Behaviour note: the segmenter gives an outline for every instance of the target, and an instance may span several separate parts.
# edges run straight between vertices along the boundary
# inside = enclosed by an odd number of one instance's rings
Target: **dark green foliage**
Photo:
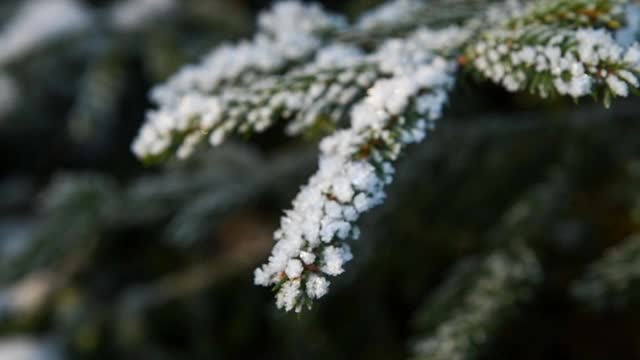
[[[332,293],[300,317],[275,311],[270,292],[252,286],[251,270],[267,256],[279,215],[316,165],[316,152],[294,140],[282,138],[280,128],[255,137],[250,144],[231,143],[212,151],[204,151],[188,161],[157,168],[140,166],[129,152],[129,144],[148,107],[147,89],[223,38],[234,38],[252,28],[248,14],[258,10],[244,2],[190,0],[182,11],[135,32],[115,33],[96,22],[95,29],[39,50],[5,69],[20,83],[24,97],[17,110],[0,123],[0,148],[3,152],[0,185],[0,336],[10,340],[19,335],[47,340],[47,351],[62,351],[64,359],[402,359],[640,359],[640,187],[638,165],[640,161],[640,101],[614,99],[610,111],[586,102],[576,105],[564,100],[540,101],[524,95],[512,95],[489,84],[462,84],[454,91],[448,114],[423,146],[415,147],[400,164],[385,206],[364,217],[362,239],[354,245],[358,255],[343,277],[332,285]],[[333,2],[334,6],[359,9],[355,2]],[[0,4],[0,19],[4,20],[11,5]],[[110,1],[86,1],[99,10]]]

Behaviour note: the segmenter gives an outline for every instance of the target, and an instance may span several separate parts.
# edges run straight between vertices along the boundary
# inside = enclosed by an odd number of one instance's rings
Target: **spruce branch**
[[[321,144],[320,168],[294,200],[294,206],[281,221],[281,227],[276,233],[277,242],[267,264],[255,271],[255,284],[266,286],[276,285],[278,307],[299,312],[305,304],[326,294],[330,283],[326,277],[340,275],[344,270],[343,265],[352,259],[351,249],[345,240],[359,238],[359,230],[354,224],[362,213],[381,203],[385,196],[384,187],[392,181],[394,170],[393,163],[406,145],[419,142],[424,138],[426,130],[432,127],[430,123],[440,117],[448,90],[452,85],[451,74],[455,67],[441,58],[436,57],[422,65],[405,69],[393,78],[378,81],[370,90],[367,98],[353,110],[351,128],[337,132],[324,139]]]
[[[473,18],[479,13],[484,12],[486,7],[496,3],[496,0],[435,0],[431,1],[413,0],[391,0],[366,12],[359,17],[353,26],[338,33],[337,36],[338,40],[363,45],[371,44],[376,45],[391,37],[400,37],[407,34],[420,27],[427,27],[436,29],[456,25],[461,25]]]
[[[431,51],[447,55],[468,38],[471,33],[456,26],[435,31],[425,28],[417,29],[403,41],[392,39],[384,43],[373,54],[367,54],[355,47],[339,43],[328,46],[318,51],[313,61],[301,68],[295,68],[283,75],[265,77],[251,85],[229,86],[220,94],[203,95],[197,92],[183,96],[175,106],[163,107],[148,114],[147,121],[132,147],[135,154],[146,162],[160,161],[175,154],[179,158],[187,158],[204,139],[214,146],[221,144],[230,134],[262,132],[279,120],[291,120],[286,131],[292,136],[309,129],[319,127],[331,129],[344,127],[351,108],[365,97],[366,93],[376,80],[390,77],[401,66],[417,61]]]
[[[484,258],[472,258],[461,261],[452,272],[446,282],[440,286],[418,311],[416,322],[420,332],[427,334],[415,342],[413,359],[448,360],[477,359],[494,338],[505,322],[512,318],[516,309],[530,298],[534,289],[541,279],[542,271],[533,251],[521,244],[512,244],[506,249],[496,250]]]
[[[571,290],[572,295],[580,302],[596,309],[617,308],[628,306],[637,306],[640,302],[640,236],[636,235],[627,239],[621,244],[610,249],[599,259],[589,266],[585,274],[573,283]]]
[[[236,133],[245,134],[260,133],[272,126],[279,119],[291,120],[287,130],[291,134],[298,134],[318,124],[321,119],[326,119],[325,126],[332,130],[345,115],[345,111],[355,101],[363,97],[367,88],[380,76],[376,68],[361,59],[358,52],[346,47],[333,47],[320,54],[318,65],[283,78],[275,77],[267,78],[254,84],[251,88],[234,87],[227,89],[220,95],[205,96],[194,94],[184,96],[176,109],[162,109],[148,114],[148,122],[134,146],[134,151],[148,162],[155,162],[165,158],[175,151],[178,158],[187,158],[203,140],[214,146],[220,145],[230,134]],[[332,58],[348,64],[341,67],[329,63]]]
[[[96,34],[92,27],[97,27],[104,31],[129,35],[134,32],[149,24],[149,19],[160,18],[180,3],[175,0],[137,0],[119,1],[102,11],[93,9],[88,5],[78,0],[27,0],[18,2],[13,15],[0,31],[0,66],[11,66],[42,49],[58,44],[65,40],[90,37]]]
[[[624,17],[625,5],[629,2],[624,0],[563,0],[559,1],[555,0],[544,0],[532,2],[526,5],[521,10],[514,12],[510,18],[506,20],[505,26],[512,29],[522,28],[526,26],[546,24],[564,28],[588,28],[586,27],[599,28],[601,27],[613,30],[619,29],[624,24]]]
[[[591,263],[580,277],[574,281],[570,290],[574,298],[583,304],[593,309],[602,310],[612,308],[616,309],[633,306],[640,304],[640,234],[636,233],[626,238],[620,243],[610,248],[598,259]],[[640,181],[640,164],[636,161],[630,165],[631,189],[637,193],[637,188]],[[637,196],[630,213],[631,221],[640,226],[640,196]]]
[[[117,118],[116,110],[125,84],[126,76],[122,55],[112,49],[94,61],[85,72],[81,83],[81,87],[68,120],[69,133],[74,142],[85,145],[89,144],[96,145],[100,144],[102,139],[108,138],[108,134],[113,130],[113,119]]]
[[[26,55],[50,43],[88,28],[91,21],[91,14],[85,6],[73,0],[29,0],[21,3],[12,19],[9,20],[0,33],[0,66],[4,66],[19,60]]]
[[[534,251],[535,241],[554,224],[560,212],[566,209],[565,199],[570,187],[568,177],[555,163],[548,169],[549,173],[545,180],[530,187],[505,211],[496,224],[485,234],[489,254],[482,256],[472,256],[459,261],[443,284],[433,291],[417,312],[413,321],[418,335],[414,343],[413,359],[472,359],[481,358],[489,346],[496,340],[504,326],[518,316],[519,309],[530,301],[536,289],[542,282],[543,267]]]
[[[612,97],[624,97],[639,87],[640,45],[622,46],[615,41],[611,32],[622,27],[625,1],[546,0],[532,3],[508,2],[488,6],[486,10],[439,30],[425,28],[414,16],[425,5],[416,1],[397,1],[365,15],[354,26],[314,5],[306,6],[294,1],[280,2],[270,11],[260,15],[258,32],[251,41],[221,47],[213,51],[199,64],[186,67],[151,92],[158,109],[151,111],[131,149],[140,159],[152,161],[188,157],[206,138],[214,146],[233,134],[261,132],[281,120],[289,120],[288,132],[293,135],[319,127],[331,133],[322,141],[319,169],[295,199],[292,209],[286,213],[275,236],[277,242],[267,264],[255,271],[255,283],[275,287],[277,307],[298,311],[326,293],[329,285],[327,278],[344,272],[343,266],[352,256],[346,240],[357,237],[357,220],[361,214],[384,200],[384,186],[391,182],[394,163],[407,144],[420,142],[438,117],[461,68],[493,81],[514,92],[527,90],[541,98],[562,94],[575,98],[591,95],[609,105]],[[347,43],[349,31],[378,36],[380,40],[371,47]]]
[[[523,28],[513,30],[503,29],[489,31],[483,34],[478,42],[468,48],[462,61],[469,64],[469,68],[483,77],[503,86],[509,91],[514,92],[525,90],[543,98],[567,95],[575,99],[588,95],[592,95],[609,107],[613,96],[626,97],[639,86],[640,66],[640,47],[636,44],[626,49],[618,45],[610,34],[602,30],[585,29],[575,30],[560,29],[555,26],[528,26]]]
[[[307,60],[323,45],[323,36],[336,31],[345,25],[345,20],[341,17],[328,14],[318,5],[305,6],[296,2],[280,2],[274,6],[271,12],[262,13],[258,21],[259,32],[252,40],[243,42],[237,45],[224,45],[212,51],[198,64],[185,67],[165,82],[152,90],[152,97],[157,104],[170,106],[180,100],[180,96],[193,92],[209,93],[224,86],[236,84],[248,84],[260,76],[277,73],[294,64]]]
[[[35,269],[46,269],[59,263],[62,258],[74,248],[81,249],[90,247],[91,239],[95,238],[96,233],[106,226],[105,219],[112,217],[118,210],[120,202],[118,188],[112,179],[94,174],[74,175],[59,175],[52,183],[43,196],[43,210],[48,215],[46,220],[22,243],[22,250],[8,259],[4,259],[0,265],[0,285],[16,280],[23,275]]]

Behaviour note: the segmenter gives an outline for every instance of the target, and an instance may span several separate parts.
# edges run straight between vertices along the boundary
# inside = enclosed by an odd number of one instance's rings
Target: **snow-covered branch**
[[[201,144],[217,145],[233,134],[260,133],[279,121],[288,121],[287,132],[293,136],[314,128],[329,134],[320,143],[319,168],[293,201],[293,208],[286,212],[275,235],[276,243],[267,263],[255,271],[256,284],[275,287],[277,307],[299,311],[327,293],[331,276],[339,275],[352,256],[348,241],[359,236],[357,221],[361,214],[384,201],[386,187],[393,179],[394,163],[407,145],[420,142],[441,115],[449,92],[458,77],[474,74],[475,78],[488,79],[513,92],[526,90],[542,98],[558,95],[576,99],[590,94],[608,105],[613,97],[623,97],[639,88],[640,45],[617,43],[614,32],[625,28],[626,0],[561,0],[488,2],[483,1],[453,2],[448,10],[445,3],[397,0],[363,15],[353,24],[314,5],[304,5],[296,1],[278,2],[271,11],[259,16],[257,34],[250,40],[214,49],[197,65],[188,65],[151,92],[157,108],[150,112],[131,150],[144,161],[157,161],[171,157],[186,158]],[[450,11],[452,15],[425,17],[420,14]],[[359,41],[371,37],[366,45]]]

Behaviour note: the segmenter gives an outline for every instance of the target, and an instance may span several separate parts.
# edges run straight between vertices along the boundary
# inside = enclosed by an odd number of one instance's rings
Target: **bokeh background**
[[[355,259],[327,297],[299,316],[276,310],[269,290],[252,286],[252,271],[267,257],[280,214],[316,167],[316,138],[289,139],[277,128],[250,139],[238,139],[186,161],[145,168],[132,157],[129,146],[149,107],[148,89],[219,43],[250,36],[257,13],[271,3],[266,0],[4,0],[0,2],[0,360],[123,359],[412,359],[417,344],[442,347],[440,359],[640,359],[640,100],[617,100],[609,111],[589,101],[539,101],[524,95],[511,95],[491,85],[464,79],[455,91],[447,113],[429,141],[412,149],[404,158],[386,204],[363,218],[363,236],[354,247]],[[354,17],[380,1],[368,0],[324,1],[325,7]]]

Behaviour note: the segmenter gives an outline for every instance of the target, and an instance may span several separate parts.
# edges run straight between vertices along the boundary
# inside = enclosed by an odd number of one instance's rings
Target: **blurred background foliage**
[[[426,144],[415,148],[404,158],[386,204],[364,218],[362,239],[355,245],[356,259],[328,297],[300,317],[276,311],[269,291],[252,286],[252,269],[267,257],[280,213],[316,166],[315,143],[286,139],[278,128],[245,142],[234,142],[186,161],[153,168],[142,167],[128,150],[148,106],[147,90],[187,62],[192,62],[214,45],[251,34],[256,13],[268,5],[268,0],[182,0],[146,17],[116,21],[116,8],[126,2],[87,0],[80,4],[92,20],[10,56],[0,56],[0,360],[65,359],[640,359],[640,102],[636,99],[615,102],[609,111],[586,101],[576,106],[570,101],[541,102],[524,95],[511,95],[489,84],[460,83],[440,127]],[[25,0],[3,0],[0,9],[0,46],[7,43],[6,28]],[[328,8],[354,16],[380,1],[324,1]]]

